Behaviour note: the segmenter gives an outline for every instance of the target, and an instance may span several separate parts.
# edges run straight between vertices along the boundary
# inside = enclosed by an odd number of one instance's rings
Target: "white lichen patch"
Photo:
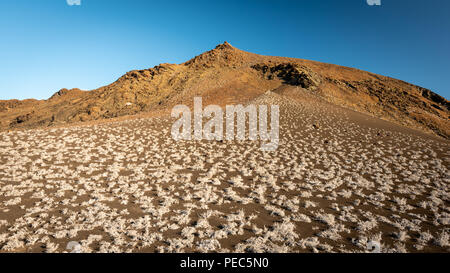
[[[369,117],[362,118],[344,109],[331,108],[314,100],[308,103],[284,100],[275,94],[268,94],[258,99],[255,103],[280,105],[281,113],[280,143],[278,149],[272,152],[261,151],[259,141],[176,141],[171,138],[170,131],[173,120],[164,117],[127,120],[103,124],[0,133],[0,252],[66,252],[68,242],[78,242],[81,252],[355,252],[366,252],[369,241],[380,242],[383,252],[448,252],[450,224],[450,173],[448,169],[450,155],[449,142],[405,131],[380,127],[364,123]]]

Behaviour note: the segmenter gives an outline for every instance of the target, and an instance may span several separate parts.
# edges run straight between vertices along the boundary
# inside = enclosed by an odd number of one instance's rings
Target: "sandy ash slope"
[[[247,103],[280,105],[280,146],[274,153],[261,151],[259,143],[250,141],[174,141],[169,134],[173,120],[167,117],[140,118],[107,123],[0,133],[0,252],[64,252],[69,241],[79,241],[82,252],[365,252],[368,240],[381,242],[383,252],[450,252],[449,141],[327,103],[321,96],[299,87],[280,87],[258,96]]]

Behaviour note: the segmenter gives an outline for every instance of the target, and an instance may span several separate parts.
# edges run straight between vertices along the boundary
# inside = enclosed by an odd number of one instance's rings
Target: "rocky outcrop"
[[[316,90],[320,84],[322,80],[320,76],[312,71],[306,67],[298,64],[292,63],[284,63],[280,64],[256,64],[251,67],[256,70],[261,72],[264,77],[269,80],[273,80],[274,78],[278,78],[282,80],[286,84],[297,86],[310,90]]]

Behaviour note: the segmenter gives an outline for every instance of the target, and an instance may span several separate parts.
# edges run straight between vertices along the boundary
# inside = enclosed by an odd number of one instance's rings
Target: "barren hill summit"
[[[182,64],[161,64],[150,69],[130,71],[111,84],[91,91],[85,91],[77,89],[63,89],[57,92],[48,100],[0,101],[0,129],[35,128],[106,119],[168,109],[177,104],[191,104],[193,96],[202,96],[205,104],[215,103],[220,105],[249,102],[270,90],[289,90],[278,94],[293,100],[303,100],[305,92],[316,98],[338,106],[344,107],[405,126],[436,134],[446,138],[450,138],[449,112],[450,102],[430,90],[391,78],[351,68],[299,59],[258,55],[240,50],[226,42]]]

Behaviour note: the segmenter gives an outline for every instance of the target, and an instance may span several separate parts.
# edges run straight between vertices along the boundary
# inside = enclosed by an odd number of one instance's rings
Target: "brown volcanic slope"
[[[46,101],[31,100],[19,101],[0,101],[0,129],[31,128],[105,119],[165,109],[180,103],[192,104],[192,96],[201,95],[205,104],[215,103],[222,105],[233,103],[245,103],[270,90],[293,99],[302,99],[299,90],[308,92],[331,103],[410,127],[437,134],[446,138],[450,138],[449,113],[450,102],[429,90],[398,80],[351,68],[305,60],[280,57],[263,56],[242,51],[225,42],[214,49],[202,54],[183,64],[162,64],[151,69],[131,71],[109,85],[88,92],[77,89],[62,89]]]

